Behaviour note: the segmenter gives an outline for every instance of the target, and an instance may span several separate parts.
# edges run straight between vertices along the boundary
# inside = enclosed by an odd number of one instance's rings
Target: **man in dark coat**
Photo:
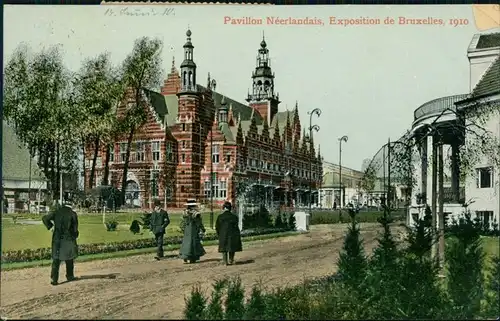
[[[76,213],[72,208],[70,203],[66,203],[65,205],[46,215],[42,219],[43,223],[49,231],[53,226],[52,245],[52,257],[51,282],[52,285],[58,285],[59,271],[61,261],[65,261],[66,271],[66,277],[67,281],[71,281],[75,280],[74,271],[74,260],[78,255],[78,247],[76,241],[79,235],[78,226],[78,218]]]
[[[160,260],[164,255],[163,244],[167,226],[171,223],[167,212],[161,208],[161,202],[157,198],[154,202],[155,208],[151,216],[150,221],[150,231],[154,234],[157,247],[157,254],[155,259]]]
[[[238,217],[231,212],[232,207],[230,202],[225,202],[223,206],[223,213],[218,216],[216,222],[216,232],[218,236],[219,242],[219,252],[222,253],[223,263],[226,265],[232,265],[234,261],[235,252],[239,252],[242,251],[242,247],[241,236],[238,224]]]

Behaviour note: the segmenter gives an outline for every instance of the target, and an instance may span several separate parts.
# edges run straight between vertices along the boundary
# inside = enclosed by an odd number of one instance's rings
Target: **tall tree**
[[[151,39],[147,37],[143,37],[136,40],[132,52],[128,55],[123,64],[123,72],[124,80],[128,90],[126,96],[127,103],[125,113],[121,121],[127,137],[127,146],[124,164],[121,191],[121,199],[123,204],[125,200],[127,177],[132,142],[135,134],[146,121],[146,101],[143,95],[143,88],[152,89],[160,85],[162,73],[161,66],[161,59],[162,41],[158,39]]]
[[[21,44],[14,52],[7,64],[4,73],[5,84],[4,95],[4,116],[15,128],[16,133],[25,144],[39,156],[39,164],[43,169],[45,175],[49,180],[49,189],[53,192],[57,191],[58,175],[62,162],[68,163],[74,156],[74,141],[71,134],[75,125],[73,114],[75,109],[71,108],[71,75],[64,66],[60,46],[54,46],[31,55],[28,47]]]
[[[101,143],[108,145],[113,136],[116,117],[116,107],[123,97],[124,89],[118,69],[113,67],[108,53],[103,53],[95,57],[85,61],[76,78],[75,83],[82,127],[81,135],[86,146],[92,146],[93,150],[93,155],[89,183],[90,188],[94,187],[95,181],[95,173],[98,154],[101,149]],[[109,150],[108,148],[106,157],[109,163]]]

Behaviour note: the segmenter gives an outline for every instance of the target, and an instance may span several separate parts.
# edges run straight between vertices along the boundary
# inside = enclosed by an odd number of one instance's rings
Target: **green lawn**
[[[79,215],[79,226],[80,236],[78,240],[79,244],[118,242],[153,237],[149,230],[141,231],[141,233],[136,235],[132,234],[129,230],[131,222],[135,219],[141,218],[142,213],[121,213],[117,214],[109,213],[106,216],[106,221],[115,220],[119,223],[117,230],[108,232],[103,224],[101,215]],[[14,223],[11,215],[7,215],[2,221],[2,251],[43,248],[51,246],[51,232],[47,230],[43,224],[37,225],[20,224],[19,220],[41,220],[41,216],[33,215],[17,215],[17,223]],[[181,214],[170,214],[171,222],[167,229],[167,236],[180,235],[179,225],[181,218]],[[211,232],[209,214],[205,212],[202,216],[207,232]],[[214,221],[218,214],[214,213]]]
[[[486,256],[489,257],[499,256],[500,249],[499,238],[497,237],[483,237],[482,241]]]

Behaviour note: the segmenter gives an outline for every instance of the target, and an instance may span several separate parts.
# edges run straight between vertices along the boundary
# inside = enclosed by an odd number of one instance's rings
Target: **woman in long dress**
[[[206,253],[201,243],[201,233],[205,233],[205,228],[202,223],[201,214],[196,209],[196,203],[192,202],[188,202],[188,207],[183,216],[185,224],[182,244],[180,250],[179,256],[183,259],[185,263],[194,263],[199,260],[201,256],[205,255]]]

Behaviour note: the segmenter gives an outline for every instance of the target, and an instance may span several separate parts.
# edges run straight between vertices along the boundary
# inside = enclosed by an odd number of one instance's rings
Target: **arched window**
[[[187,77],[187,73],[185,70],[183,73],[183,83],[184,87],[186,86],[188,81]]]
[[[192,71],[189,71],[189,85],[191,86],[193,83],[193,76]]]

